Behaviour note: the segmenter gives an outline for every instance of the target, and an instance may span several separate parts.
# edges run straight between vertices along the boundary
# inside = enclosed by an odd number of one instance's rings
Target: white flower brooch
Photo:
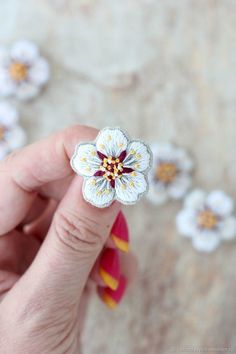
[[[193,162],[184,149],[169,143],[155,143],[150,146],[153,154],[153,165],[150,172],[150,176],[149,180],[150,184],[149,192],[147,195],[148,199],[155,204],[162,204],[171,199],[182,199],[191,185],[192,180],[191,177],[191,171],[193,167]]]
[[[22,147],[26,142],[26,134],[24,130],[19,126],[18,122],[19,118],[18,113],[15,108],[6,102],[0,102],[0,160],[4,158],[7,154],[11,152],[15,149]]]
[[[71,165],[75,172],[84,177],[83,192],[84,199],[95,206],[101,208],[108,207],[115,199],[124,204],[135,204],[148,189],[147,173],[151,165],[152,159],[152,155],[148,146],[140,140],[130,140],[127,134],[119,128],[104,128],[98,135],[95,142],[78,144],[71,160]]]
[[[233,200],[222,191],[217,190],[207,194],[201,190],[196,190],[187,195],[184,205],[184,209],[178,214],[176,219],[178,231],[184,236],[192,238],[193,246],[199,251],[210,252],[216,249],[221,240],[230,240],[236,237],[236,219],[232,214],[234,206]]]
[[[0,95],[3,97],[13,96],[21,100],[26,100],[35,97],[39,92],[43,85],[45,85],[49,78],[49,66],[47,61],[40,56],[37,46],[31,42],[26,40],[22,40],[15,43],[9,51],[4,48],[0,47]]]

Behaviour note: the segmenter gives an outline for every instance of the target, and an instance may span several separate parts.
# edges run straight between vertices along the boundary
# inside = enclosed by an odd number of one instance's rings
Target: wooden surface
[[[17,39],[24,37],[34,40],[51,63],[52,77],[49,85],[40,97],[31,103],[19,105],[23,123],[28,130],[31,142],[52,132],[78,122],[101,128],[105,126],[120,126],[128,130],[131,136],[149,141],[170,140],[188,148],[196,162],[194,185],[207,189],[221,188],[236,197],[236,1],[228,0],[118,0],[0,0],[0,42],[8,45]],[[196,253],[188,240],[182,239],[176,232],[174,218],[182,203],[170,203],[163,207],[153,207],[146,200],[135,206],[126,209],[130,225],[133,250],[137,253],[140,264],[138,279],[117,311],[111,313],[94,297],[89,313],[85,337],[85,354],[162,354],[192,352],[198,350],[218,354],[220,348],[230,347],[232,353],[236,353],[236,257],[236,244],[222,245],[214,254],[207,256]]]

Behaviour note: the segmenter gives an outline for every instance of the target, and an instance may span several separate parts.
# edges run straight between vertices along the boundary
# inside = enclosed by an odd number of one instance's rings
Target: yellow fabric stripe
[[[111,296],[104,292],[103,296],[102,298],[105,304],[111,309],[115,309],[117,307],[117,303],[111,298]]]
[[[122,240],[113,234],[112,233],[111,237],[113,240],[115,244],[118,249],[124,252],[128,252],[129,248],[129,243],[123,240]]]
[[[100,267],[99,272],[100,275],[106,285],[113,290],[116,290],[117,289],[119,284],[118,280],[113,277],[104,270],[104,269]]]

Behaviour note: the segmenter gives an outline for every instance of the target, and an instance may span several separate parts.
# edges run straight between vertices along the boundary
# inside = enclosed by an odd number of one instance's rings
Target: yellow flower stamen
[[[205,210],[201,212],[200,212],[198,216],[197,221],[199,226],[205,229],[212,230],[217,225],[218,219],[217,221],[217,216],[210,210]]]
[[[175,164],[170,162],[163,162],[159,164],[156,169],[156,178],[161,181],[165,183],[171,183],[175,178],[177,174],[177,168]]]
[[[11,76],[13,80],[18,81],[22,81],[26,79],[28,72],[28,70],[25,64],[19,62],[15,62],[11,64],[9,68],[10,76]]]
[[[0,139],[1,141],[4,137],[5,133],[6,130],[5,127],[1,126],[0,127]]]

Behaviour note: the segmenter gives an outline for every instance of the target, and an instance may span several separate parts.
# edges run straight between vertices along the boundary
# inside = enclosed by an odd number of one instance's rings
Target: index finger
[[[70,157],[72,156],[75,146],[78,142],[93,140],[97,134],[97,130],[92,128],[77,125],[55,134],[45,139],[28,146],[10,155],[4,160],[0,162],[0,235],[7,233],[18,225],[26,216],[41,186],[50,182],[65,178],[73,174],[70,164]]]

